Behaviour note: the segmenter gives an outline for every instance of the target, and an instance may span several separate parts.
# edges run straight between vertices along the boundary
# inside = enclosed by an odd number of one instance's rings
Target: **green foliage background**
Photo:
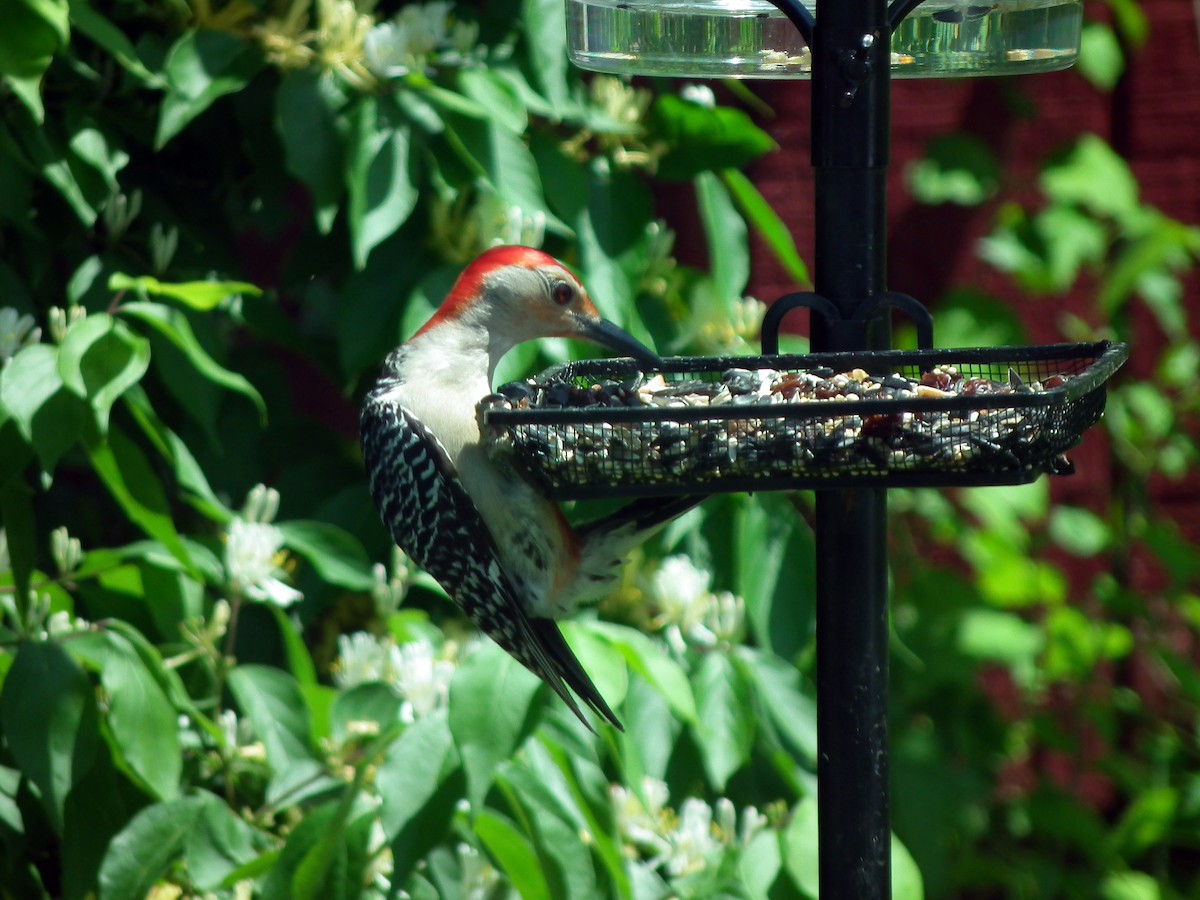
[[[810,497],[716,497],[633,559],[624,588],[565,632],[628,730],[592,735],[517,664],[473,634],[429,579],[393,556],[366,494],[355,438],[355,403],[383,355],[424,320],[466,260],[496,241],[537,242],[576,267],[606,315],[668,353],[751,352],[762,306],[747,298],[750,232],[758,233],[800,285],[808,276],[785,229],[739,169],[773,147],[744,110],[669,83],[642,89],[567,67],[560,5],[552,0],[371,10],[338,0],[276,4],[17,0],[0,43],[0,503],[5,539],[0,568],[0,895],[14,897],[527,897],[815,897],[816,849]],[[1084,278],[1094,285],[1095,314],[1061,322],[1068,338],[1123,337],[1136,309],[1149,309],[1166,341],[1152,380],[1115,384],[1105,419],[1114,491],[1104,507],[1051,506],[1045,480],[1020,490],[893,493],[894,895],[1147,898],[1195,895],[1199,804],[1196,553],[1150,503],[1147,480],[1190,473],[1199,354],[1178,281],[1200,253],[1200,233],[1142,204],[1129,169],[1100,138],[1085,136],[1043,167],[1039,205],[1023,208],[987,150],[962,137],[939,140],[909,182],[924,202],[996,202],[996,226],[979,252],[1030,295],[1054,297]],[[1021,324],[993,299],[962,293],[938,305],[942,344],[1020,343]],[[709,253],[706,271],[678,265],[651,186],[665,180],[693,185]],[[1137,6],[1115,3],[1121,42],[1103,25],[1089,26],[1082,72],[1105,90],[1140,33]],[[502,377],[515,377],[585,349],[553,341],[515,351]],[[1131,591],[1131,559],[1151,558],[1166,576],[1153,595]],[[1094,559],[1086,584],[1067,576],[1070,556]],[[388,45],[382,22],[427,39]]]

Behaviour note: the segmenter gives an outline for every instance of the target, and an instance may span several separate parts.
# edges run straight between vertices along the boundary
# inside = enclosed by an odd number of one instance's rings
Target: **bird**
[[[631,356],[651,367],[662,364],[652,350],[600,315],[583,285],[563,264],[539,249],[507,245],[488,249],[466,266],[435,313],[413,336],[386,356],[376,381],[364,396],[360,417],[360,440],[369,489],[378,513],[395,543],[439,584],[479,629],[547,684],[588,728],[592,728],[571,693],[619,730],[622,725],[570,649],[555,621],[602,596],[615,584],[627,553],[661,526],[699,501],[695,498],[643,498],[595,522],[572,527],[559,507],[517,472],[490,459],[483,445],[476,410],[479,401],[492,394],[496,366],[508,351],[522,342],[548,337],[579,338]]]

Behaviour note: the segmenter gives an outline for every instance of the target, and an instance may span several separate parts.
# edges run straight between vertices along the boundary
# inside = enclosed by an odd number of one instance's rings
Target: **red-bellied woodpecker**
[[[518,343],[542,337],[577,337],[654,362],[658,358],[629,335],[601,318],[582,285],[566,268],[542,251],[508,245],[486,251],[466,268],[435,315],[411,339],[388,355],[379,378],[365,397],[360,423],[364,461],[374,502],[393,539],[413,560],[435,578],[478,627],[545,682],[583,719],[569,689],[618,728],[619,722],[569,648],[554,620],[606,592],[617,579],[625,554],[661,524],[694,504],[695,499],[640,501],[603,520],[572,529],[559,508],[513,471],[495,466],[482,447],[475,405],[492,391],[493,375],[502,356]]]

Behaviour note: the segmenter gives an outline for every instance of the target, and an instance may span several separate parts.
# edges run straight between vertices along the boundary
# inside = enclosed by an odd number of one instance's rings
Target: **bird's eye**
[[[565,282],[558,282],[553,286],[552,295],[555,303],[561,306],[565,306],[571,303],[575,297],[575,289],[569,284]]]

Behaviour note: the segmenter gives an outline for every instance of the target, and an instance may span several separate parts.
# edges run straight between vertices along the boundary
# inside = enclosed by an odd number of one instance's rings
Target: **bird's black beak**
[[[661,359],[651,350],[616,325],[604,319],[587,317],[580,317],[577,321],[579,326],[576,335],[581,338],[589,340],[615,351],[623,353],[655,366],[661,365]]]

